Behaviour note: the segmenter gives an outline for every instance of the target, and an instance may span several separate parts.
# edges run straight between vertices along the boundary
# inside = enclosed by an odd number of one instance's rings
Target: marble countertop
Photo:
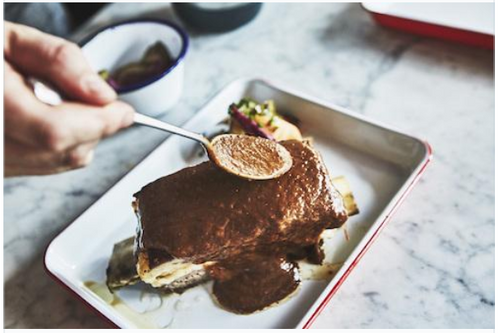
[[[297,89],[344,106],[374,119],[403,129],[427,139],[434,148],[434,159],[424,176],[377,240],[313,325],[318,328],[494,328],[494,93],[493,52],[409,35],[377,26],[358,4],[274,4],[265,4],[257,19],[237,31],[219,35],[203,35],[190,31],[191,45],[186,64],[185,90],[181,102],[163,119],[180,124],[192,117],[200,106],[230,81],[243,76],[264,76],[278,79]],[[43,268],[44,249],[52,239],[165,139],[165,134],[143,128],[131,128],[101,143],[97,150],[95,160],[88,168],[59,175],[5,179],[4,187],[4,237],[5,327],[10,328],[87,328],[108,327],[103,321],[47,276]],[[144,15],[175,19],[168,4],[114,4],[105,9],[74,38],[79,39],[97,26],[121,19]]]

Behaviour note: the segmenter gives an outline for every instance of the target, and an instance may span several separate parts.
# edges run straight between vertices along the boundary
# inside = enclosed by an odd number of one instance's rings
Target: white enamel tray
[[[260,101],[274,99],[279,112],[285,112],[299,119],[304,133],[314,137],[314,145],[320,151],[332,176],[344,175],[350,183],[361,212],[347,221],[349,241],[338,231],[327,243],[327,260],[338,265],[337,273],[326,280],[304,280],[299,292],[282,304],[252,315],[237,315],[218,308],[209,296],[210,285],[197,286],[181,295],[158,296],[143,285],[124,289],[118,295],[120,302],[111,302],[95,290],[103,286],[107,264],[114,244],[134,234],[136,222],[131,206],[132,195],[147,183],[185,167],[197,163],[204,158],[196,154],[196,144],[180,137],[171,136],[51,242],[46,251],[45,264],[47,272],[54,278],[116,326],[124,328],[282,328],[308,328],[357,263],[420,176],[431,158],[431,148],[425,141],[372,121],[334,105],[297,93],[265,80],[253,80],[241,79],[230,84],[208,103],[183,127],[200,132],[214,132],[219,122],[227,116],[228,105],[246,96]],[[93,288],[88,287],[89,280],[94,284]]]

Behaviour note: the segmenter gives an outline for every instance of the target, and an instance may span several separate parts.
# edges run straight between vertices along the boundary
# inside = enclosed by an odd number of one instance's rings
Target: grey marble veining
[[[265,4],[257,19],[240,30],[220,35],[203,35],[190,31],[191,45],[186,64],[186,82],[182,101],[164,119],[180,124],[189,119],[208,99],[229,82],[242,76],[263,76],[286,82],[291,86],[418,135],[430,141],[434,150],[434,159],[421,181],[408,197],[381,235],[315,322],[315,328],[494,328],[494,95],[493,52],[413,36],[378,27],[357,4]],[[51,280],[44,271],[42,261],[45,248],[52,238],[95,201],[166,138],[166,134],[143,128],[131,128],[101,143],[97,150],[94,163],[85,169],[54,176],[6,179],[4,185],[4,245],[5,327],[76,328],[108,327],[103,321]],[[105,9],[75,39],[80,38],[100,25],[121,19],[144,15],[173,18],[169,5],[115,4]]]

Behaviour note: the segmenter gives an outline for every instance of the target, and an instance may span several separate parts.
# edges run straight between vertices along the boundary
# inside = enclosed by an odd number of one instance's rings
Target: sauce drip
[[[213,293],[221,306],[233,312],[243,314],[248,314],[265,308],[287,298],[291,294],[299,287],[300,279],[297,263],[287,261],[284,256],[270,256],[263,254],[248,254],[215,265],[209,269],[209,274],[214,278]]]

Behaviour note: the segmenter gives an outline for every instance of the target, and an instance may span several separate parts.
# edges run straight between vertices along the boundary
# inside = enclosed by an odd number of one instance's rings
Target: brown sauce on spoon
[[[259,137],[244,135],[224,134],[216,137],[212,140],[208,152],[210,159],[219,167],[228,172],[243,178],[258,180],[266,180],[279,177],[285,173],[291,168],[293,161],[291,156],[287,149],[275,141]]]

